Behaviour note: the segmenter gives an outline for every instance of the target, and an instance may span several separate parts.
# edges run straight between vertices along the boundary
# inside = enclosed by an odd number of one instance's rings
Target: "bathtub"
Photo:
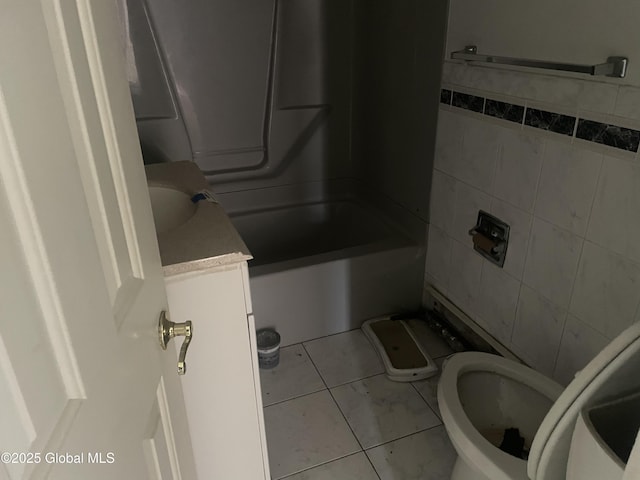
[[[315,195],[307,189],[303,197],[292,204],[290,192],[266,190],[221,195],[221,201],[254,257],[249,263],[251,293],[257,328],[275,327],[282,337],[282,345],[288,345],[357,328],[367,319],[387,313],[417,309],[421,304],[425,257],[425,224],[395,206],[386,205],[376,197],[372,198],[349,189],[340,193],[320,191]],[[260,209],[248,208],[247,202],[261,205]]]

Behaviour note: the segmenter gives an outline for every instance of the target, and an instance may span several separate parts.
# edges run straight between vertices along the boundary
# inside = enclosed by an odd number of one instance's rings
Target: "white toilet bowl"
[[[529,448],[542,421],[563,390],[562,386],[530,368],[499,356],[476,352],[467,352],[454,355],[446,362],[438,387],[438,401],[444,424],[458,455],[451,480],[527,480],[527,461],[510,455],[502,451],[495,444],[501,442],[503,429],[516,427],[525,439],[525,448]]]
[[[618,335],[580,371],[565,389],[540,373],[515,362],[497,356],[473,352],[456,354],[445,364],[438,388],[439,406],[447,432],[458,453],[458,457],[451,479],[456,480],[603,480],[597,468],[590,469],[586,477],[583,469],[577,476],[567,466],[574,437],[576,422],[582,410],[628,396],[630,392],[640,392],[640,322],[636,322]],[[517,427],[531,449],[527,461],[513,457],[502,451],[488,440],[487,429],[498,433],[508,427]]]

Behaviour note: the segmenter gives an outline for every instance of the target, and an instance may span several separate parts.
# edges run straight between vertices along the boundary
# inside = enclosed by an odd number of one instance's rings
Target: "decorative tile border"
[[[523,120],[525,110],[524,106],[507,103],[487,98],[486,100],[484,114],[497,118],[521,124]]]
[[[447,89],[441,89],[441,93],[440,102],[447,105],[451,105],[452,95],[452,91]]]
[[[525,118],[525,125],[526,125],[564,135],[572,136],[574,131],[576,121],[576,117],[564,115],[558,113],[550,112],[542,110],[527,108]]]
[[[632,129],[611,125],[589,120],[579,119],[576,137],[582,139],[629,151],[636,152],[640,141],[640,132]]]
[[[482,97],[453,91],[452,105],[456,107],[465,109],[479,113],[483,113],[485,99]]]
[[[626,151],[637,152],[640,144],[640,131],[632,129],[562,114],[523,106],[454,91],[447,89],[442,89],[440,102],[444,104],[472,111],[489,116],[559,134],[573,137],[575,129],[576,138],[604,145]]]

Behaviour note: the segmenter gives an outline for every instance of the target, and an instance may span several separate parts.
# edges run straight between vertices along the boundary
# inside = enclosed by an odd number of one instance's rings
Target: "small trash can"
[[[279,363],[280,336],[274,329],[266,328],[265,329],[261,329],[256,332],[259,366],[262,369],[270,369],[276,367]]]

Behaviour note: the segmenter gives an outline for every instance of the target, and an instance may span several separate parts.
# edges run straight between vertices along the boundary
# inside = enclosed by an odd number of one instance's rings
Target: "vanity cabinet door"
[[[187,370],[182,380],[198,478],[269,479],[259,385],[255,341],[255,331],[251,316],[247,315],[247,299],[245,292],[246,262],[216,268],[203,273],[192,273],[165,278],[170,310],[177,319],[193,321],[193,338],[186,358]],[[181,342],[176,342],[177,350]]]

